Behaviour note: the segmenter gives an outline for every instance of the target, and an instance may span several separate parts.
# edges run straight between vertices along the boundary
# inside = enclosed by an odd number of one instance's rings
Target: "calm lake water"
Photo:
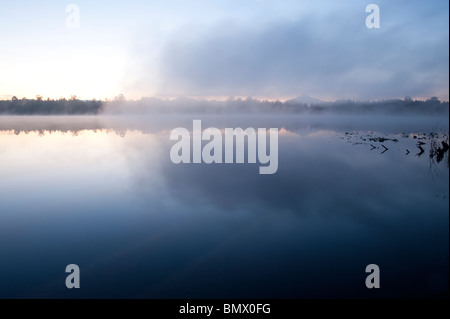
[[[449,181],[448,152],[443,152],[442,141],[448,143],[448,118],[426,117],[315,117],[249,116],[207,117],[191,116],[147,118],[131,117],[5,117],[0,117],[0,298],[300,298],[435,297],[448,296],[449,252]],[[173,164],[168,154],[174,142],[169,139],[170,131],[178,126],[192,130],[192,119],[202,119],[202,128],[269,127],[279,128],[279,162],[277,174],[259,175],[259,164]],[[76,263],[81,269],[81,289],[66,289],[65,266]],[[366,289],[367,264],[378,264],[381,272],[381,289]]]

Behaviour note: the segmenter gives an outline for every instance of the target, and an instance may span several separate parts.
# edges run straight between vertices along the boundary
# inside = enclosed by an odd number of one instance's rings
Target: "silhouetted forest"
[[[435,96],[425,101],[408,98],[366,102],[350,100],[343,100],[331,102],[322,102],[311,104],[302,103],[295,100],[284,101],[286,102],[261,100],[251,98],[241,99],[230,98],[224,101],[210,100],[199,100],[187,98],[179,98],[174,100],[153,98],[145,98],[135,101],[128,101],[122,96],[111,101],[87,100],[80,100],[74,97],[68,100],[64,99],[54,100],[44,100],[39,96],[35,99],[18,99],[14,97],[10,100],[0,100],[0,114],[5,115],[72,115],[95,114],[232,114],[239,113],[250,114],[255,113],[320,114],[324,113],[341,114],[441,114],[449,116],[449,102],[441,102]]]
[[[101,109],[102,101],[92,100],[85,101],[77,99],[74,95],[70,100],[63,99],[55,100],[44,100],[39,96],[35,99],[28,99],[24,98],[19,100],[15,96],[10,100],[0,100],[0,114],[7,115],[70,115],[93,114],[98,114],[99,110]]]

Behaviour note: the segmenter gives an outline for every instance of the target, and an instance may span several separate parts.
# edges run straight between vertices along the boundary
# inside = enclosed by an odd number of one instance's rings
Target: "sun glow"
[[[0,69],[2,69],[2,94],[15,95],[19,98],[25,97],[34,98],[39,95],[56,99],[60,97],[68,98],[72,95],[76,95],[82,99],[96,99],[111,98],[121,92],[122,80],[124,76],[127,60],[126,55],[122,52],[103,46],[97,46],[89,49],[55,51],[51,51],[46,54],[36,54],[36,52],[12,52],[12,56],[0,62]]]

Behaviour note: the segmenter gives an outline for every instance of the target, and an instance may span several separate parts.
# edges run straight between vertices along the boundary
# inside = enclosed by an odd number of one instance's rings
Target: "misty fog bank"
[[[84,100],[73,99],[69,100],[16,99],[0,101],[0,115],[94,115],[103,114],[107,115],[124,114],[136,115],[145,114],[198,114],[202,115],[215,114],[252,114],[261,113],[272,114],[276,113],[285,114],[353,114],[361,115],[366,114],[405,114],[438,115],[449,116],[449,101],[443,102],[434,97],[425,101],[413,100],[409,98],[377,101],[363,101],[343,100],[331,102],[304,103],[294,99],[283,102],[279,101],[271,101],[254,99],[250,97],[246,99],[239,99],[230,98],[224,101],[210,100],[201,100],[186,98],[180,98],[172,100],[155,98],[143,98],[137,101],[127,101],[123,98],[112,101]]]
[[[389,116],[381,115],[372,115],[318,114],[261,114],[242,114],[178,115],[141,115],[107,115],[103,114],[93,115],[28,116],[24,115],[0,116],[0,132],[12,132],[17,135],[24,133],[36,132],[42,135],[55,132],[62,132],[76,134],[82,131],[87,130],[96,132],[105,130],[120,135],[124,135],[130,131],[136,131],[152,134],[165,134],[178,126],[192,129],[193,119],[202,120],[202,127],[215,127],[219,128],[232,127],[240,127],[244,128],[253,127],[277,127],[288,132],[297,132],[304,129],[325,130],[331,130],[339,132],[368,131],[380,131],[391,134],[428,132],[448,132],[449,118],[438,115],[393,115]]]

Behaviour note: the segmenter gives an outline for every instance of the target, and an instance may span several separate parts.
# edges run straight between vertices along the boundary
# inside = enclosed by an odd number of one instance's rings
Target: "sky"
[[[33,98],[37,95],[53,98],[76,96],[82,99],[106,99],[122,94],[129,99],[152,96],[165,98],[182,97],[211,98],[238,97],[251,97],[283,100],[304,94],[325,100],[347,99],[370,100],[405,97],[422,98],[436,96],[443,100],[449,100],[449,3],[445,0],[426,1],[334,0],[220,0],[80,1],[0,1],[0,98],[9,99],[13,96]],[[380,10],[380,28],[366,28],[366,6],[372,3],[377,4]],[[74,23],[74,12],[65,10],[72,3],[79,9],[79,24]]]

